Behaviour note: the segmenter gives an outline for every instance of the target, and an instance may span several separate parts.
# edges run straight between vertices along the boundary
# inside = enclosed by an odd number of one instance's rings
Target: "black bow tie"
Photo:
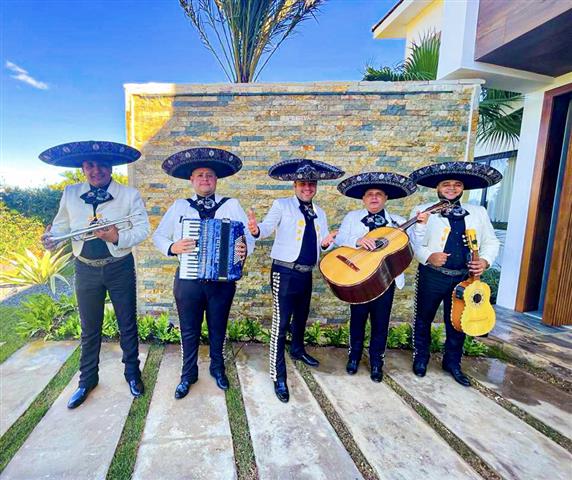
[[[214,196],[215,195],[210,195],[205,197],[198,195],[197,196],[196,204],[200,207],[204,208],[205,210],[209,210],[215,207],[216,203]]]
[[[98,205],[109,201],[113,199],[113,197],[106,189],[90,186],[90,190],[79,197],[87,204],[94,205]]]
[[[377,228],[383,227],[388,223],[385,217],[383,209],[381,212],[375,213],[370,213],[361,219],[362,223],[371,230]]]
[[[311,202],[304,202],[300,200],[299,201],[300,205],[300,209],[304,216],[309,219],[315,219],[317,216]]]
[[[452,207],[442,210],[441,215],[442,217],[447,218],[451,220],[454,220],[463,218],[469,214],[459,203],[455,203]]]

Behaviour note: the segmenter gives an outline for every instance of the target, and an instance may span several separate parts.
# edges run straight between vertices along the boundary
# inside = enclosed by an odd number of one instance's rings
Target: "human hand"
[[[487,261],[485,259],[479,258],[480,259],[468,262],[468,266],[469,270],[470,273],[475,276],[479,276],[487,269],[489,265]]]
[[[255,214],[254,209],[249,209],[247,213],[248,222],[247,227],[250,233],[254,236],[258,236],[260,231],[257,222]]]
[[[337,237],[338,230],[336,230],[331,232],[322,240],[321,244],[322,248],[327,248],[334,242],[336,235]]]
[[[196,240],[188,238],[183,238],[172,244],[171,248],[171,252],[176,255],[184,253],[190,253],[195,249],[196,245]]]
[[[430,214],[431,213],[425,212],[417,212],[416,216],[417,218],[417,223],[426,224],[429,218]]]
[[[119,232],[118,228],[114,225],[112,225],[107,227],[96,230],[93,232],[96,237],[104,241],[112,243],[117,243],[119,238],[118,232]]]
[[[46,250],[52,251],[56,249],[58,244],[58,243],[53,241],[51,233],[50,233],[52,225],[50,223],[46,228],[43,234],[41,235],[40,240],[43,246]]]
[[[434,252],[428,257],[427,262],[428,263],[434,266],[439,267],[443,266],[446,262],[448,257],[451,255],[443,252]]]
[[[372,251],[376,249],[376,244],[375,239],[365,236],[361,238],[355,243],[359,246],[369,251]]]

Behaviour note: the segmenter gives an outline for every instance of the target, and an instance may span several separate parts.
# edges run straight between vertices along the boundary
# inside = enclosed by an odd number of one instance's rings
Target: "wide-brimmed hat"
[[[162,165],[162,169],[169,175],[174,177],[188,180],[195,169],[200,168],[209,168],[213,170],[218,178],[224,178],[236,174],[242,167],[242,163],[241,159],[232,153],[221,149],[213,148],[204,148],[199,147],[185,150],[172,155],[165,160]]]
[[[436,188],[441,181],[448,180],[458,180],[464,183],[464,190],[480,189],[489,187],[501,181],[503,175],[496,169],[483,163],[473,162],[468,162],[455,161],[451,162],[444,162],[429,165],[416,170],[410,174],[409,178],[418,185],[432,188]]]
[[[344,171],[332,165],[319,161],[308,159],[290,159],[279,162],[271,167],[268,172],[269,176],[277,180],[290,181],[313,181],[337,179],[343,175]]]
[[[388,199],[393,199],[402,198],[410,195],[417,190],[417,186],[407,177],[396,173],[388,172],[365,172],[347,178],[338,184],[338,190],[344,195],[353,198],[362,199],[368,189],[378,189],[383,191],[387,195]]]
[[[105,141],[91,141],[85,141],[71,142],[55,146],[46,150],[39,155],[40,160],[51,165],[72,168],[81,168],[84,161],[97,161],[109,163],[111,166],[115,166],[134,162],[140,158],[141,154],[138,150],[130,146],[120,143]]]

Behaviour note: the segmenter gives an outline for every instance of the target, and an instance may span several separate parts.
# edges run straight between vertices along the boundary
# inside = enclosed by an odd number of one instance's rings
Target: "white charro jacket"
[[[132,219],[133,228],[119,231],[119,239],[116,245],[106,242],[109,251],[113,257],[122,257],[131,253],[133,247],[145,240],[150,232],[149,222],[143,201],[138,191],[134,188],[122,185],[112,180],[107,190],[112,195],[113,199],[98,206],[96,212],[101,219],[112,221],[129,215],[140,214]],[[89,226],[90,221],[93,216],[93,206],[84,202],[79,196],[91,190],[88,182],[67,186],[64,190],[58,212],[52,223],[51,233],[55,236],[63,235]],[[84,240],[72,240],[72,249],[75,256],[80,255],[84,244]]]
[[[305,219],[299,207],[300,203],[296,196],[280,199],[274,201],[270,209],[262,222],[258,224],[260,231],[259,239],[266,238],[276,231],[275,239],[273,245],[270,256],[274,259],[289,262],[294,262],[300,254],[305,226]],[[317,257],[319,261],[320,252],[325,250],[321,248],[321,241],[329,234],[326,216],[324,211],[313,202],[313,208],[318,217],[314,220],[317,242]]]
[[[416,223],[409,231],[416,258],[421,264],[425,265],[430,255],[436,252],[443,252],[451,229],[448,219],[438,214],[432,214],[426,224]],[[462,207],[470,214],[465,217],[465,224],[467,229],[475,229],[479,248],[479,256],[487,261],[490,267],[493,263],[499,251],[500,243],[496,236],[487,212],[483,207],[470,204],[463,204]],[[414,207],[411,213],[411,217],[431,206],[431,202]]]
[[[356,242],[369,232],[369,228],[360,221],[369,213],[366,209],[360,209],[348,213],[343,220],[335,240],[336,246],[344,246],[356,248]],[[398,215],[390,214],[385,208],[385,215],[388,222],[387,227],[396,227],[405,222],[404,218]],[[402,289],[405,283],[404,273],[395,278],[396,288]]]

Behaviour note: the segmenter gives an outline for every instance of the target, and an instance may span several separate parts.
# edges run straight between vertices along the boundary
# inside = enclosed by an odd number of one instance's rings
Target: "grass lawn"
[[[27,342],[27,339],[18,336],[16,332],[16,326],[20,319],[19,311],[20,311],[19,307],[14,307],[0,306],[0,345],[0,363],[4,362],[8,357]]]

